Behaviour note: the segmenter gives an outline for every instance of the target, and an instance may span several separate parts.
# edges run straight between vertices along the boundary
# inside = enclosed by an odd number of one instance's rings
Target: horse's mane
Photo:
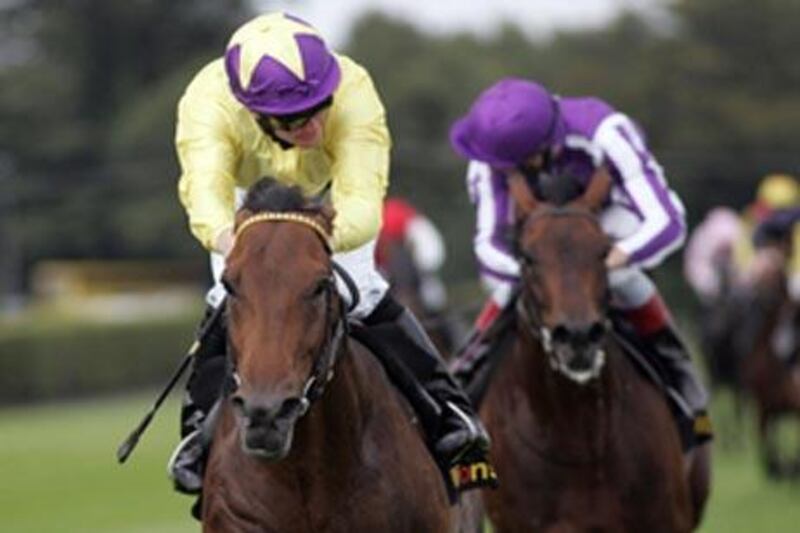
[[[318,211],[319,207],[310,203],[299,187],[285,185],[270,177],[264,177],[254,184],[248,191],[243,203],[243,208],[255,213],[270,211],[271,212],[311,212]]]

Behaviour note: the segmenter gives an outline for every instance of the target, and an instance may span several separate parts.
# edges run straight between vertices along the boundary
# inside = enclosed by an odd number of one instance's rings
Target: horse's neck
[[[371,407],[365,403],[365,387],[358,364],[353,354],[345,351],[336,365],[334,376],[327,386],[323,394],[310,408],[306,416],[298,422],[290,463],[294,466],[312,471],[323,464],[327,470],[346,467],[358,458],[353,455],[359,449],[364,420]]]

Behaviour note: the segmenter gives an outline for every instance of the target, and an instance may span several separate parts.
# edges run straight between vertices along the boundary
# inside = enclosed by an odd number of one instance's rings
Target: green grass
[[[173,493],[165,475],[165,463],[176,440],[177,403],[167,404],[127,464],[121,467],[115,460],[116,447],[148,407],[154,396],[149,394],[87,403],[70,403],[43,407],[0,410],[0,531],[12,533],[185,533],[199,531],[198,525],[187,513],[192,499]],[[800,484],[774,483],[767,480],[760,470],[751,433],[752,423],[747,423],[737,445],[729,438],[718,440],[712,496],[701,532],[730,533],[744,532],[775,533],[800,531]],[[717,422],[728,435],[736,433],[724,397],[715,409]]]
[[[166,404],[127,464],[119,466],[115,458],[116,447],[148,407],[154,396],[146,395],[88,403],[72,403],[53,406],[0,411],[0,502],[1,530],[10,533],[87,533],[104,532],[127,533],[181,533],[199,531],[198,525],[188,514],[190,498],[173,493],[166,478],[165,463],[177,437],[177,403]]]
[[[769,480],[764,473],[758,458],[753,413],[747,411],[740,426],[736,423],[732,414],[730,400],[722,394],[713,405],[714,417],[719,437],[715,443],[714,475],[711,496],[701,531],[705,533],[751,533],[757,531],[761,533],[779,533],[800,531],[800,480],[793,482],[777,482]],[[794,437],[800,428],[796,426],[783,429],[791,429]],[[785,440],[796,446],[797,438],[790,438]]]

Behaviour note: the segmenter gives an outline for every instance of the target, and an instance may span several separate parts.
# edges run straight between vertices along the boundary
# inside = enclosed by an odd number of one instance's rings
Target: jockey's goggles
[[[258,115],[258,119],[262,126],[266,125],[274,131],[279,130],[289,132],[300,129],[305,126],[319,113],[332,105],[333,100],[332,96],[327,98],[312,108],[296,113],[284,115]]]

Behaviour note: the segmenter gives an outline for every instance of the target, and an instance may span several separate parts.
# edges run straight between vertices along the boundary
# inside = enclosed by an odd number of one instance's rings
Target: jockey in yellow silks
[[[439,463],[453,463],[466,455],[481,456],[488,447],[488,438],[466,396],[445,368],[442,359],[412,314],[390,296],[387,283],[375,269],[374,249],[381,222],[383,200],[388,183],[390,139],[382,103],[366,70],[349,58],[330,51],[317,31],[304,21],[280,12],[255,18],[234,32],[223,57],[210,62],[194,77],[179,102],[175,143],[182,172],[178,190],[193,234],[212,254],[212,268],[216,284],[207,297],[210,309],[221,304],[226,290],[219,282],[225,259],[233,244],[234,215],[245,190],[266,175],[285,185],[297,186],[307,196],[324,198],[334,207],[333,258],[348,275],[349,284],[340,274],[336,282],[352,316],[369,328],[380,328],[381,336],[393,339],[391,353],[399,357],[438,406],[441,416],[434,428],[425,428]],[[200,492],[205,451],[202,435],[203,422],[218,397],[225,366],[226,336],[221,324],[207,335],[197,354],[182,413],[182,440],[170,461],[169,470],[178,490],[189,493]],[[416,387],[402,392],[412,395]]]

